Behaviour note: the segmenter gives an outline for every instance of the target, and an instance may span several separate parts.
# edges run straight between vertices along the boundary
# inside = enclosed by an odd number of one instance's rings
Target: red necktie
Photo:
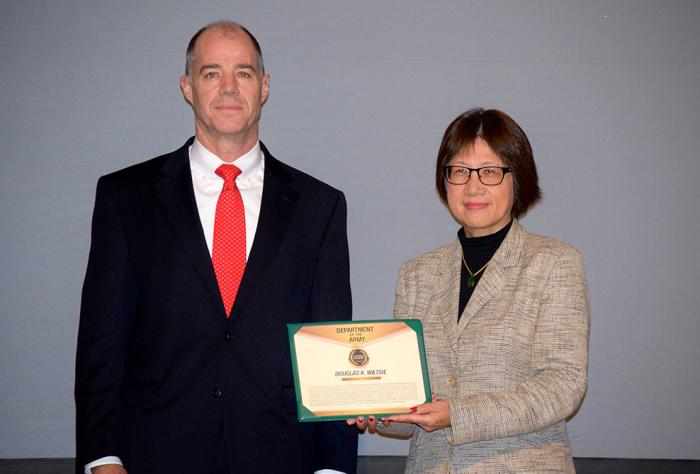
[[[216,174],[224,179],[224,185],[217,202],[214,226],[212,256],[212,261],[227,317],[229,318],[244,271],[246,263],[246,243],[245,214],[241,194],[235,183],[235,179],[242,171],[235,166],[228,163],[217,167]]]

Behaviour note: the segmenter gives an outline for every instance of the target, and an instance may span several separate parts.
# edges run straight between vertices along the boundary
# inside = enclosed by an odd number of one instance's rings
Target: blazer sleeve
[[[81,468],[85,464],[105,456],[120,456],[121,415],[120,394],[124,370],[126,349],[133,311],[133,295],[125,234],[121,219],[104,178],[98,181],[92,224],[91,244],[86,274],[83,286],[77,347],[75,384],[77,465]]]
[[[312,321],[351,320],[352,313],[349,266],[349,255],[346,224],[347,218],[346,202],[343,194],[339,193],[338,198],[328,221],[317,260],[312,297]],[[356,473],[358,433],[355,427],[346,425],[344,421],[336,422],[320,422],[314,424],[314,443],[315,449],[314,470],[332,469],[349,474]]]
[[[586,387],[589,326],[589,301],[583,263],[578,251],[567,247],[558,257],[546,278],[537,320],[532,350],[532,376],[516,386],[512,390],[478,394],[464,398],[449,400],[451,428],[445,429],[449,442],[455,445],[518,435],[542,430],[564,420],[576,410],[582,400]]]
[[[410,298],[410,293],[407,289],[407,280],[406,275],[408,268],[405,263],[400,270],[396,285],[394,309],[393,314],[393,318],[405,318],[412,319],[416,316],[413,311],[414,305]],[[377,431],[380,435],[388,437],[405,439],[411,437],[417,426],[409,423],[393,423],[387,426],[377,423]]]

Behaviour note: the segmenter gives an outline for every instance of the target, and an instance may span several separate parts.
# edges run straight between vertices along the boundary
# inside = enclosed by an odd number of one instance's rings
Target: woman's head
[[[455,218],[464,226],[466,231],[474,230],[476,235],[485,235],[497,231],[512,218],[522,216],[540,197],[537,173],[530,145],[526,135],[513,119],[503,112],[494,109],[486,110],[475,108],[462,113],[447,127],[438,153],[436,171],[436,187],[441,200],[446,204]],[[476,171],[470,171],[465,168],[475,169],[489,167],[478,176]],[[484,176],[488,172],[491,178]]]

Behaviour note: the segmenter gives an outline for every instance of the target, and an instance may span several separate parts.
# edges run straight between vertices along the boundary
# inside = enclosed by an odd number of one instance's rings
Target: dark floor
[[[585,458],[575,458],[577,474],[700,474],[700,460],[657,460],[635,459]],[[0,459],[0,474],[74,474],[74,459]],[[404,466],[404,456],[360,456],[358,463],[358,474],[402,474]]]

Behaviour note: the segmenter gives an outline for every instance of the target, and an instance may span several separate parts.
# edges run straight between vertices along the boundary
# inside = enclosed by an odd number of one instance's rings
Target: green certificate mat
[[[298,324],[288,324],[288,331],[296,395],[298,420],[302,422],[338,420],[364,415],[383,416],[400,413],[408,413],[413,406],[432,401],[423,338],[422,326],[420,320],[406,319],[353,321]]]

